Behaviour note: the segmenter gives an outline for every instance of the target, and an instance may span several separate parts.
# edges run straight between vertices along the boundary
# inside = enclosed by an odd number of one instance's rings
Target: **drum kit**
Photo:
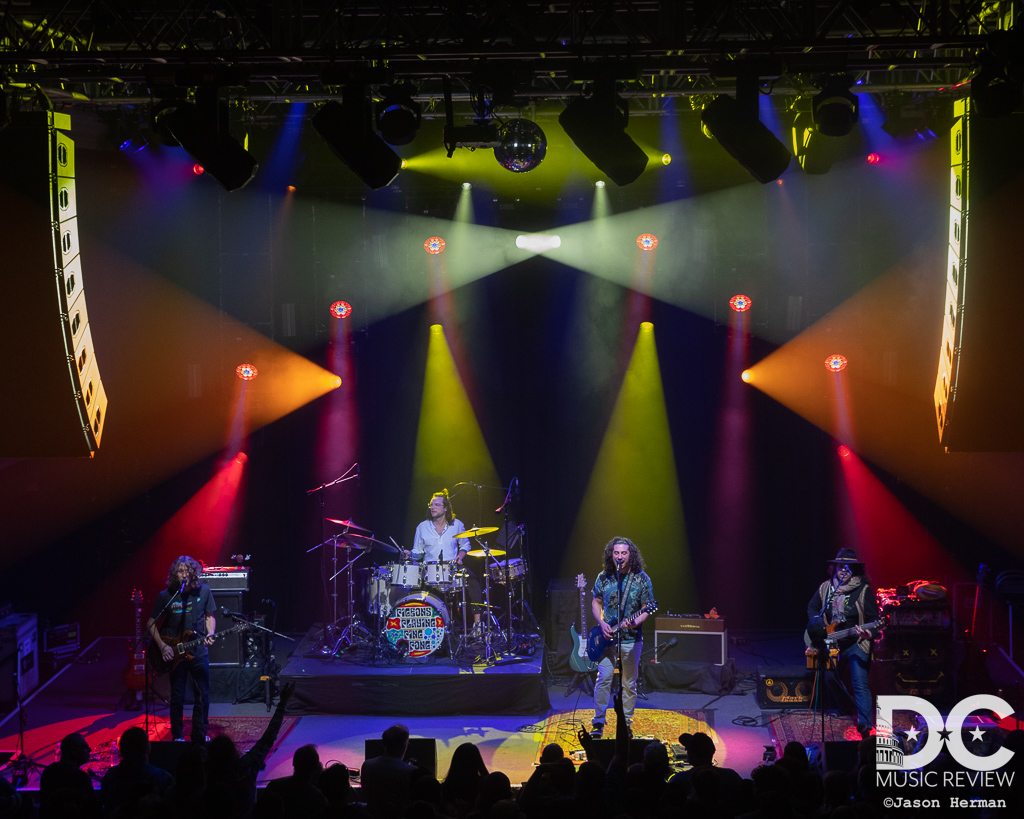
[[[454,537],[460,542],[471,538],[475,547],[467,552],[467,564],[477,569],[475,561],[483,559],[476,576],[482,577],[482,604],[470,601],[471,570],[456,561],[417,562],[403,559],[405,552],[392,538],[390,543],[374,538],[370,531],[349,520],[326,518],[327,522],[343,526],[345,531],[312,548],[332,547],[334,560],[331,600],[333,624],[324,628],[324,637],[311,656],[360,658],[372,655],[372,662],[393,662],[399,659],[413,660],[446,654],[456,662],[472,657],[494,662],[530,640],[522,631],[535,631],[536,622],[525,599],[528,569],[525,557],[508,558],[506,549],[488,545],[481,538],[502,531],[502,527],[475,527]],[[498,537],[501,544],[521,545],[524,527],[516,527],[511,537]],[[338,614],[338,577],[347,588],[345,612]],[[378,559],[375,565],[355,569],[355,563],[371,556]]]

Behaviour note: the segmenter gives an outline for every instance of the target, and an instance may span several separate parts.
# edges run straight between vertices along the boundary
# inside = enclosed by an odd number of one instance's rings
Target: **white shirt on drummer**
[[[455,559],[459,551],[465,552],[470,549],[469,538],[456,540],[455,536],[467,530],[461,520],[456,518],[452,524],[448,524],[439,536],[432,520],[424,520],[419,523],[415,531],[411,552],[413,560],[430,562],[437,561],[451,561]]]

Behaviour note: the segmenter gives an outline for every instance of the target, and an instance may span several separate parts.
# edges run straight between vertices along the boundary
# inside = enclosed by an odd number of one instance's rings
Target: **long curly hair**
[[[433,494],[428,502],[426,520],[431,520],[430,509],[430,503],[436,498],[441,498],[444,504],[446,521],[449,525],[454,524],[455,516],[447,488],[445,488],[440,491]]]
[[[623,537],[613,537],[605,546],[603,555],[604,571],[608,576],[616,576],[617,570],[613,558],[614,547],[618,544],[624,544],[628,546],[630,558],[629,563],[629,573],[638,573],[645,570],[645,562],[638,548],[630,539]]]
[[[169,591],[176,591],[180,586],[180,581],[178,578],[178,568],[184,566],[188,572],[188,578],[186,581],[186,591],[195,590],[201,584],[200,577],[202,570],[201,564],[193,558],[187,555],[183,555],[176,558],[172,563],[168,572],[167,587]]]

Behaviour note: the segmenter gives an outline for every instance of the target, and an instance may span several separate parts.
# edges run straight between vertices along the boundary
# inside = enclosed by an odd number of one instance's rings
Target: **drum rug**
[[[262,736],[269,724],[271,717],[257,716],[214,716],[209,719],[208,734],[211,738],[222,735],[229,735],[241,754],[248,751]],[[296,716],[285,716],[280,730],[268,757],[277,749],[302,717]],[[169,719],[164,718],[158,721],[153,738],[162,741],[171,739]],[[191,717],[184,717],[184,736],[189,739],[191,732]]]
[[[772,716],[771,725],[772,735],[781,750],[789,741],[796,741],[806,746],[809,743],[821,742],[823,738],[822,717],[820,712],[806,710],[802,711],[785,712]],[[861,738],[856,726],[856,718],[851,715],[843,715],[832,712],[827,712],[824,721],[824,741],[859,741]],[[894,721],[896,730],[906,730],[913,727],[909,713],[897,713]]]
[[[720,741],[713,728],[713,711],[677,710],[668,710],[639,708],[635,711],[632,728],[635,738],[650,737],[666,742],[677,743],[679,734],[701,732],[708,734],[718,745]],[[538,750],[538,758],[544,747],[551,743],[559,743],[567,754],[582,749],[576,733],[582,728],[590,730],[590,716],[592,712],[590,708],[581,710],[552,711],[547,718],[543,731],[543,739]],[[612,740],[615,736],[617,718],[613,711],[609,711],[603,737]]]

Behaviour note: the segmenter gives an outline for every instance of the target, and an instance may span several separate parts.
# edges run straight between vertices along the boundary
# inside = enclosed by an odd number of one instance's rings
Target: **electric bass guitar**
[[[599,624],[591,629],[588,641],[587,652],[590,659],[595,663],[600,660],[606,649],[614,645],[614,639],[605,639],[602,628]],[[617,624],[611,623],[613,636],[622,628],[627,628],[631,626],[636,618],[645,613],[654,613],[657,609],[657,601],[652,601],[630,617]]]
[[[158,674],[163,674],[169,672],[179,663],[184,660],[193,658],[195,649],[205,642],[206,637],[197,635],[192,631],[187,631],[180,637],[162,637],[164,643],[172,647],[174,655],[170,661],[164,660],[161,649],[156,640],[151,640],[147,646],[146,655],[151,668]],[[240,623],[232,627],[214,634],[214,639],[230,634],[246,630],[250,627],[250,623]]]
[[[571,668],[577,673],[582,674],[589,673],[597,669],[597,664],[589,659],[587,651],[587,642],[584,636],[587,634],[585,603],[585,589],[587,582],[583,573],[576,576],[576,585],[579,590],[580,610],[579,631],[577,632],[575,623],[571,628],[571,633],[573,641],[573,648],[569,658]]]
[[[134,691],[140,691],[145,688],[147,671],[145,649],[141,641],[142,631],[141,617],[143,597],[142,591],[135,589],[131,599],[135,615],[135,636],[133,641],[129,642],[125,667],[122,674],[123,681],[127,688]]]

